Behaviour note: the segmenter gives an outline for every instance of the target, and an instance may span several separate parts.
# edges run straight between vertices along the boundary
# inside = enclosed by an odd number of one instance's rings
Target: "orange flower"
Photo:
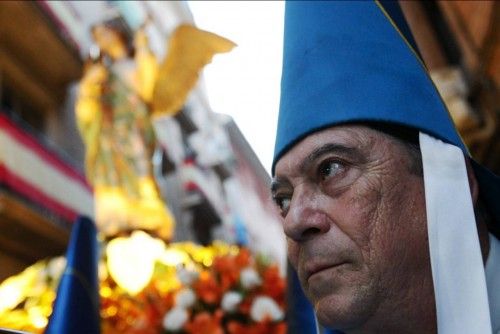
[[[234,257],[226,256],[222,256],[214,259],[213,268],[219,276],[220,284],[223,291],[227,291],[238,282],[240,273],[240,268],[238,268],[235,261],[234,262]]]
[[[245,248],[241,248],[235,258],[235,263],[237,267],[241,269],[250,265],[252,257],[250,252],[249,249]]]
[[[285,281],[280,275],[278,267],[274,265],[267,268],[266,269],[263,274],[263,283],[261,289],[261,293],[270,297],[274,299],[278,304],[282,305],[284,301],[284,296],[286,285]]]
[[[203,312],[196,315],[192,321],[187,323],[184,328],[188,333],[197,334],[225,334],[221,326],[222,312],[219,310],[212,315],[207,312]]]
[[[200,275],[199,280],[194,283],[193,288],[195,289],[196,293],[202,301],[208,304],[215,304],[219,302],[221,298],[222,291],[220,286],[211,274],[207,271],[203,271]]]

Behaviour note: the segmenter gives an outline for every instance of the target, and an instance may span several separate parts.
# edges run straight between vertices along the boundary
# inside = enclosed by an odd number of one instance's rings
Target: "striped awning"
[[[6,115],[0,114],[0,182],[23,197],[47,209],[66,220],[72,221],[81,213],[93,217],[93,197],[92,190],[86,181],[84,175],[52,152],[33,137],[13,123]]]

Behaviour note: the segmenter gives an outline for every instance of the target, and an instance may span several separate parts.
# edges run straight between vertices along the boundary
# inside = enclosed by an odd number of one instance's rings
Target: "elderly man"
[[[281,99],[273,171],[272,196],[283,218],[283,226],[288,242],[289,259],[320,323],[326,327],[348,333],[500,333],[500,180],[471,159],[426,71],[397,2],[291,2],[286,4],[284,56]]]

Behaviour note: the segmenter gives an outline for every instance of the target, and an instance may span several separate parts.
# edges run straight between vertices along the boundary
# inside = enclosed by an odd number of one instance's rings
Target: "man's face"
[[[343,329],[368,328],[380,321],[390,321],[390,317],[401,317],[406,304],[419,299],[421,293],[432,294],[432,283],[428,253],[423,178],[413,171],[409,153],[401,142],[381,132],[362,126],[339,126],[321,131],[309,136],[297,144],[278,161],[272,188],[273,197],[281,212],[284,230],[287,237],[289,259],[297,271],[303,289],[314,306],[320,322],[327,327]]]

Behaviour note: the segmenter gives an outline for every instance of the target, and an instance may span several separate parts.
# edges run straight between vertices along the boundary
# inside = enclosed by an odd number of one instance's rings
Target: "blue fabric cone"
[[[98,254],[98,246],[96,236],[96,227],[91,219],[84,217],[80,217],[76,222],[73,228],[67,252],[67,264],[59,285],[53,311],[45,332],[47,334],[96,334],[100,333],[99,299],[97,274]]]
[[[380,3],[369,1],[329,1],[313,2],[293,1],[287,2],[285,12],[284,55],[281,89],[280,109],[273,167],[278,159],[292,146],[309,134],[332,125],[355,122],[376,121],[393,123],[419,129],[444,141],[466,150],[446,108],[411,43],[402,37],[402,31],[397,29]]]

